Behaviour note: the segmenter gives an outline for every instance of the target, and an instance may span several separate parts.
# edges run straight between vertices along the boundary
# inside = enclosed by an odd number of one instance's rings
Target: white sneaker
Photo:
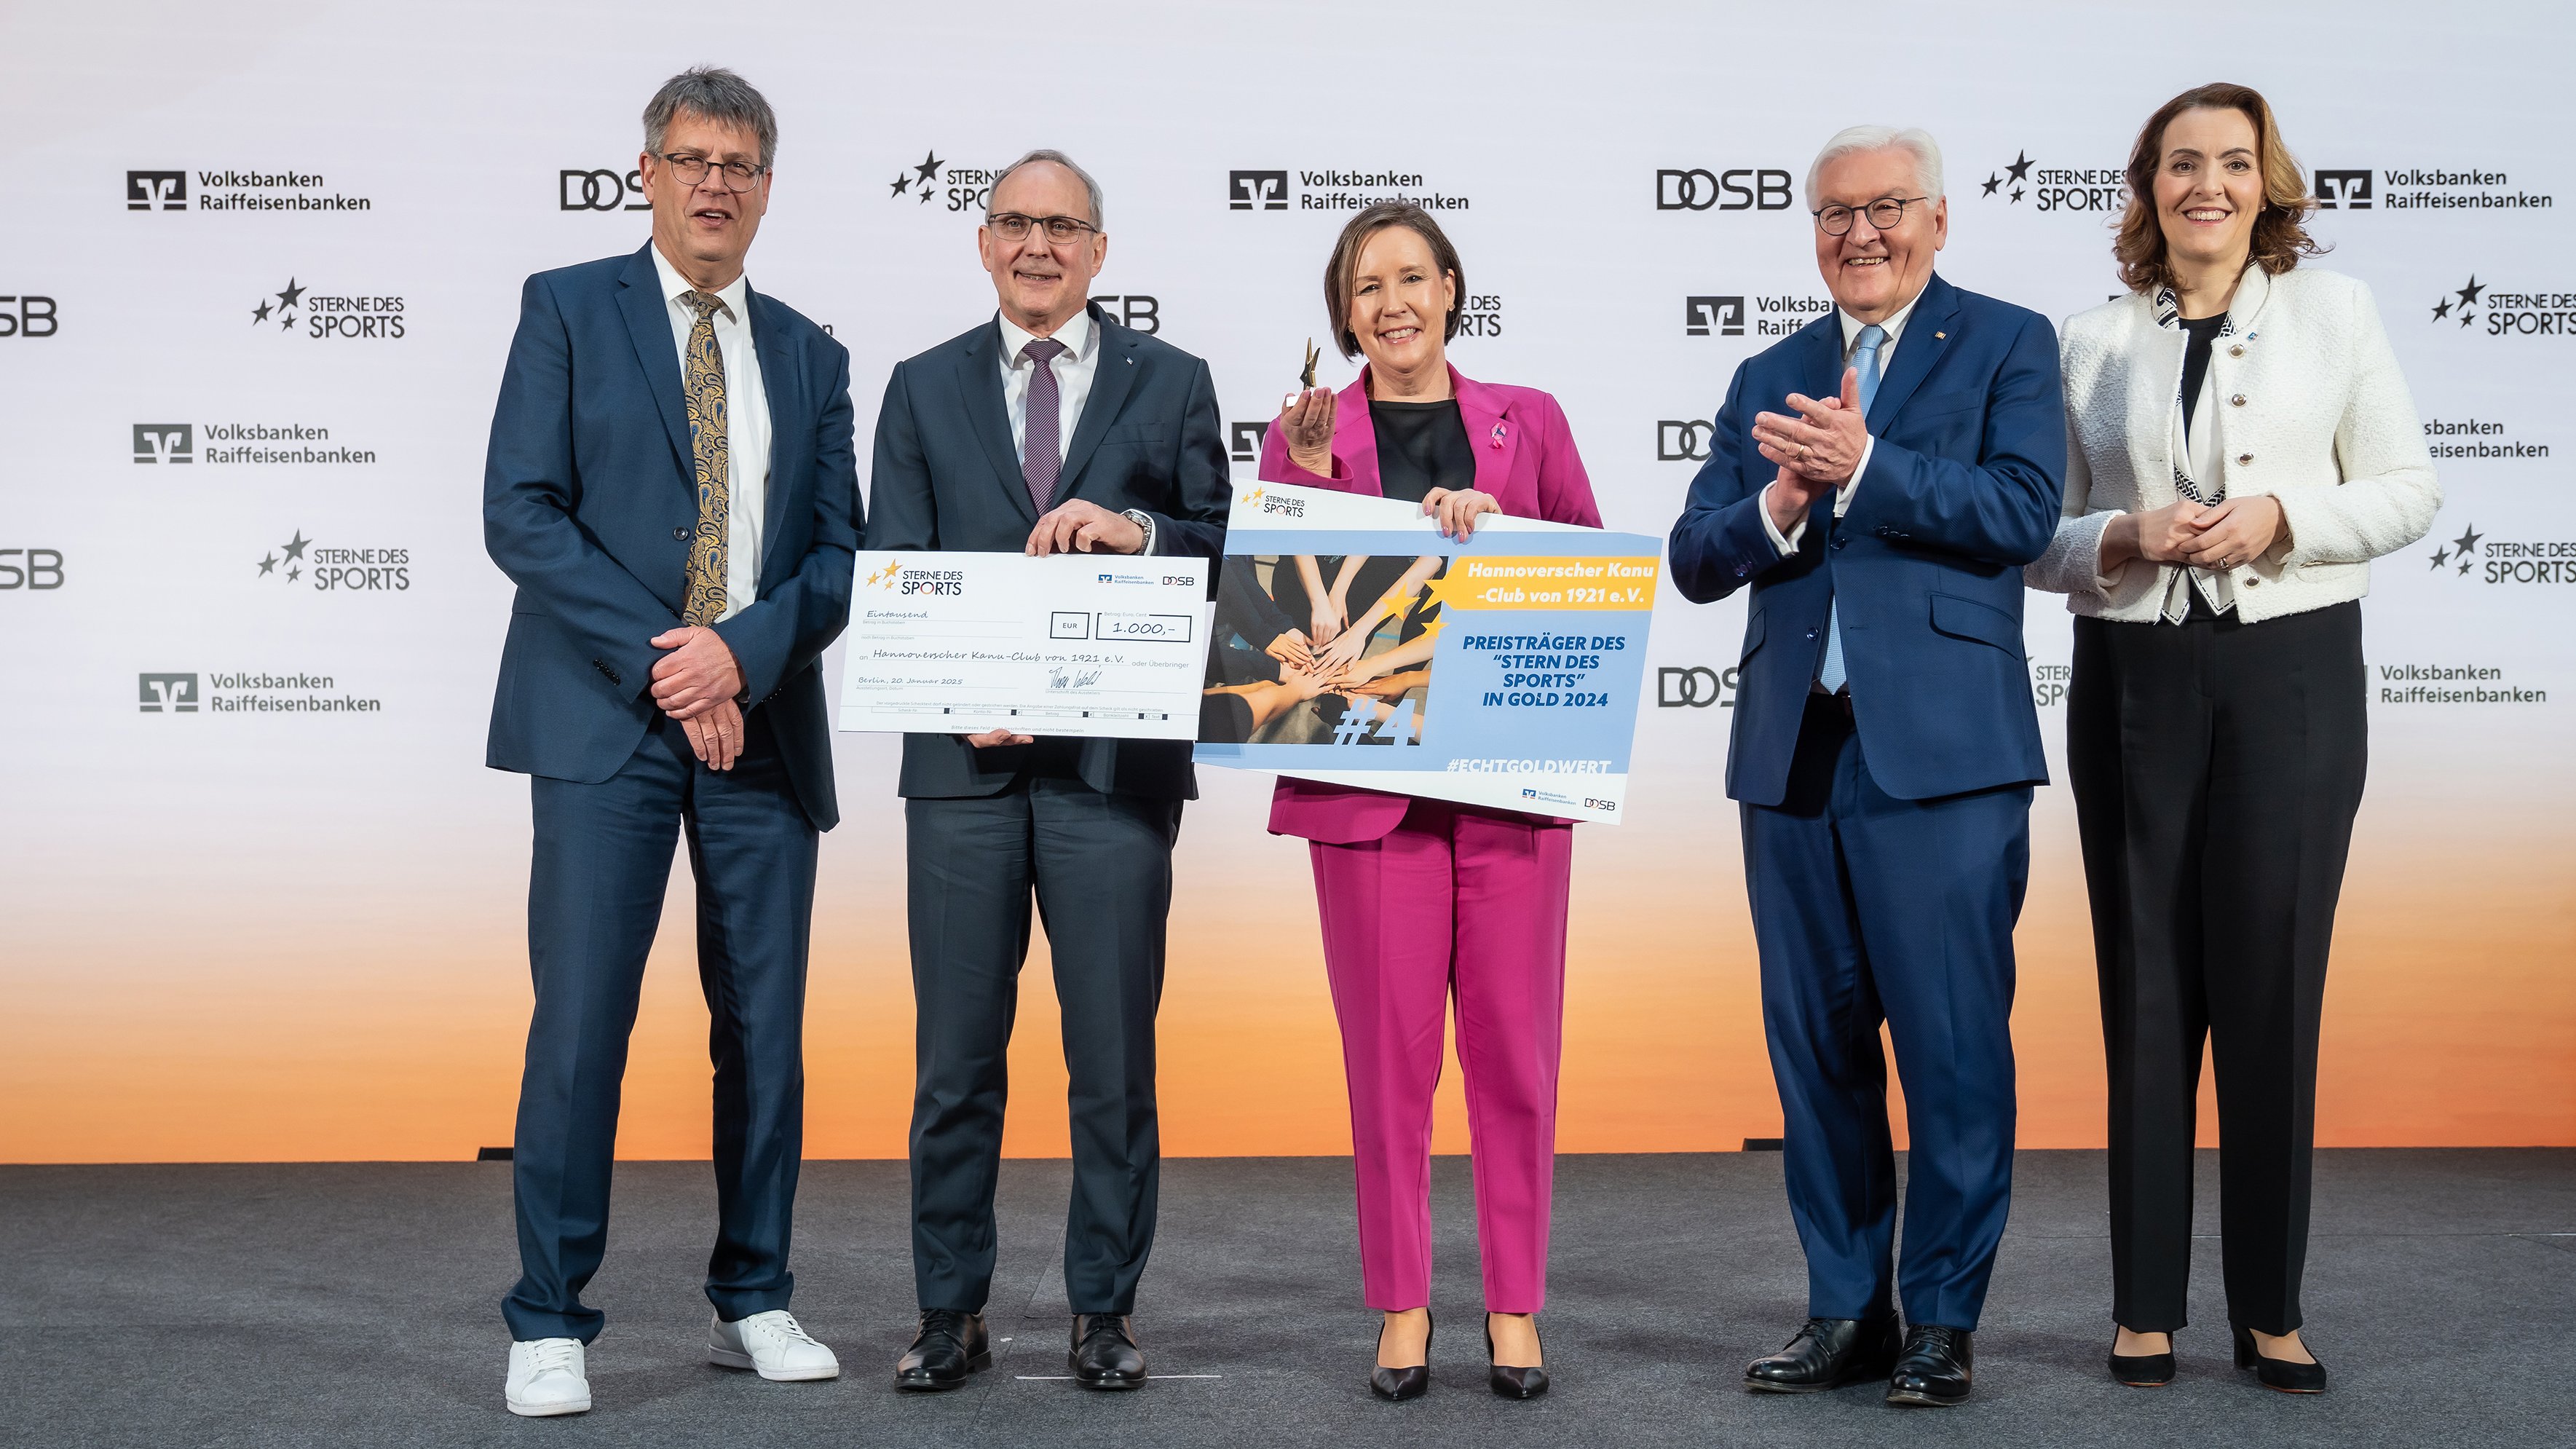
[[[723,1367],[755,1370],[763,1379],[773,1381],[803,1381],[836,1379],[840,1368],[833,1352],[807,1335],[789,1311],[773,1309],[732,1322],[711,1318],[707,1349],[710,1362]]]
[[[537,1417],[586,1413],[593,1406],[586,1378],[585,1347],[578,1339],[561,1337],[512,1342],[505,1392],[508,1411],[520,1416]]]

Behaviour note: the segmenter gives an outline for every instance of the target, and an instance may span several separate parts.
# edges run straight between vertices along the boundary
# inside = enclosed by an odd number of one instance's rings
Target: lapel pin
[[[1505,425],[1498,421],[1494,427],[1490,436],[1490,445],[1496,449],[1502,448],[1505,444],[1507,433]]]
[[[1946,340],[1946,332],[1942,331],[1937,331],[1934,335],[1936,340]]]

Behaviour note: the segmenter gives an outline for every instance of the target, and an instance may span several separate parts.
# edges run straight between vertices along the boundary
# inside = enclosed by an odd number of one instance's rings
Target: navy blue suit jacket
[[[486,761],[491,767],[586,783],[607,780],[627,762],[657,714],[648,686],[659,652],[646,641],[680,625],[688,549],[697,514],[694,466],[672,323],[648,248],[529,277],[491,431],[485,483],[485,535],[489,554],[518,587],[496,690]],[[860,518],[846,349],[799,313],[752,291],[747,304],[773,431],[756,602],[714,626],[740,664],[749,708],[766,719],[807,818],[826,831],[838,820],[820,655],[846,625]]]
[[[866,543],[868,549],[1021,552],[1037,519],[1013,441],[1002,387],[999,321],[992,320],[897,365],[889,381],[875,437]],[[1101,337],[1097,372],[1058,474],[1057,501],[1080,498],[1112,511],[1140,510],[1155,519],[1155,554],[1221,558],[1230,499],[1228,460],[1210,372],[1204,360],[1114,322],[1094,304],[1089,314]],[[899,790],[907,798],[958,798],[996,794],[1030,763],[1033,746],[976,748],[953,734],[907,734]],[[1078,772],[1093,789],[1170,798],[1196,797],[1187,742],[1101,739],[1081,743]]]
[[[2057,523],[2065,464],[2064,414],[2054,331],[2039,314],[1952,286],[1935,274],[1907,320],[1866,420],[1876,444],[1844,517],[1834,518],[1832,489],[1816,499],[1797,553],[1783,557],[1762,528],[1760,494],[1778,471],[1752,444],[1751,421],[1758,411],[1788,413],[1787,394],[1836,395],[1843,369],[1840,318],[1831,312],[1739,366],[1717,418],[1710,454],[1669,537],[1672,575],[1685,597],[1707,603],[1751,585],[1727,778],[1729,796],[1755,805],[1782,801],[1808,694],[1824,654],[1828,606],[1837,597],[1849,691],[1864,757],[1877,786],[1896,798],[1924,799],[2047,779],[2023,645],[2023,565],[2042,555]]]

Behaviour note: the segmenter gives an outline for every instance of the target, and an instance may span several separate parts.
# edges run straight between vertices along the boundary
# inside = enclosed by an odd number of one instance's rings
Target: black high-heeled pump
[[[1496,1351],[1488,1315],[1485,1333],[1489,1363],[1489,1389],[1497,1396],[1509,1399],[1531,1399],[1548,1392],[1551,1383],[1544,1367],[1505,1366],[1491,1362]],[[1533,1336],[1538,1335],[1533,1321]]]
[[[2233,1329],[2235,1366],[2239,1369],[2253,1369],[2264,1386],[2283,1393],[2312,1394],[2323,1392],[2327,1385],[2327,1372],[2321,1361],[2305,1364],[2268,1357],[2259,1352],[2250,1330],[2237,1325]]]
[[[1396,1368],[1373,1366],[1370,1377],[1370,1388],[1376,1396],[1392,1402],[1401,1402],[1421,1397],[1427,1390],[1430,1380],[1428,1359],[1431,1343],[1436,1331],[1436,1324],[1426,1310],[1425,1362],[1419,1365]],[[1381,1342],[1384,1335],[1381,1323]]]
[[[2116,1352],[2117,1337],[2115,1332],[2114,1350],[2108,1357],[2109,1374],[2119,1383],[2133,1387],[2161,1387],[2169,1385],[2176,1376],[2176,1359],[2170,1348],[2170,1333],[2168,1351],[2160,1354],[2136,1355],[2123,1355]]]

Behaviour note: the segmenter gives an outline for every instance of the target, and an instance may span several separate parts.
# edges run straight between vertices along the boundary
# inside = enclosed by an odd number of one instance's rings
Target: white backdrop
[[[775,198],[750,261],[751,282],[830,327],[852,351],[862,464],[887,368],[991,313],[971,244],[982,174],[1035,144],[1067,149],[1107,188],[1107,306],[1211,362],[1229,424],[1265,419],[1324,323],[1318,273],[1357,197],[1431,194],[1463,255],[1472,320],[1453,357],[1469,375],[1547,388],[1563,400],[1610,528],[1664,533],[1731,368],[1823,305],[1796,183],[1824,137],[1857,120],[1928,126],[1948,154],[1951,280],[2062,317],[2109,296],[2116,174],[2143,115],[2183,86],[2225,76],[2266,89],[2302,162],[2339,201],[2313,228],[2375,293],[2433,440],[2447,497],[2432,538],[2382,563],[2365,610],[2375,699],[2373,784],[2355,888],[2410,904],[2371,929],[2405,986],[2348,999],[2430,1069],[2489,1058],[2556,1085],[2570,1022],[2566,722],[2576,510],[2566,489],[2576,267],[2564,243],[2576,194],[2562,66],[2576,27],[2564,5],[1884,6],[1867,17],[1751,6],[1317,3],[1284,8],[1112,3],[1048,12],[897,6],[277,3],[13,6],[0,50],[0,109],[16,157],[0,304],[0,612],[20,728],[0,770],[9,840],[0,849],[0,1087],[45,1109],[0,1130],[0,1157],[216,1153],[234,1141],[432,1151],[397,1127],[452,1111],[504,1141],[526,840],[524,783],[482,769],[482,738],[509,590],[480,548],[479,490],[486,426],[525,274],[639,246],[647,221],[626,192],[645,98],[683,64],[728,63],[765,91],[782,120]],[[1677,939],[1740,935],[1731,812],[1717,788],[1741,610],[1665,600],[1652,654],[1674,706],[1644,711],[1629,839],[1587,835],[1587,870],[1689,871],[1661,905]],[[827,842],[827,917],[900,951],[890,746],[844,736],[840,787],[854,824]],[[2568,1140],[2569,1096],[2497,1117],[2465,1081],[2413,1118],[2362,1088],[2351,1132],[2394,1140]],[[1187,827],[1194,849],[1261,851],[1257,785],[1219,781]],[[2032,596],[2028,639],[2047,733],[2057,750],[2069,630],[2055,598]],[[153,1083],[147,1099],[86,1105],[82,1080]],[[2066,846],[2064,790],[2042,792],[2042,841]],[[2063,984],[2076,1039],[2090,998],[2080,969]]]

